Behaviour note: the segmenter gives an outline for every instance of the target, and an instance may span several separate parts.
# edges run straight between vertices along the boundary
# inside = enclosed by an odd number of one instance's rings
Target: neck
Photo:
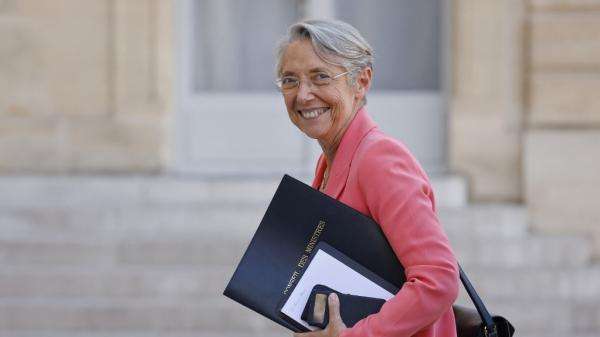
[[[327,166],[326,170],[328,170],[331,166],[337,150],[337,146],[333,147],[328,146],[323,143],[324,142],[319,141],[319,143],[323,151],[323,152]]]
[[[360,107],[355,109],[351,115],[344,123],[338,132],[332,137],[331,141],[323,140],[318,140],[320,146],[321,146],[327,165],[327,169],[331,168],[336,153],[342,138],[345,133],[351,122],[354,118]]]

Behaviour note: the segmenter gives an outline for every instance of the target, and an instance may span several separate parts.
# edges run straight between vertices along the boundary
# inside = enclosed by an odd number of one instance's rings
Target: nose
[[[314,98],[314,96],[310,82],[306,81],[301,81],[299,84],[297,92],[296,99],[298,103],[302,104],[307,102]]]

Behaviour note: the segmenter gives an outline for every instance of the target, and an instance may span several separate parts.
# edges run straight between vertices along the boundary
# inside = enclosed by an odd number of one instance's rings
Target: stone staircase
[[[276,180],[202,180],[162,176],[46,177],[0,177],[0,337],[136,337],[140,336],[209,337],[292,336],[289,332],[221,295],[223,290],[262,216],[277,184]],[[584,238],[533,235],[527,231],[527,213],[521,206],[502,204],[464,206],[460,198],[442,197],[440,204],[440,216],[463,266],[491,310],[509,317],[518,329],[518,336],[530,337],[545,336],[600,336],[600,267],[590,263],[590,248]],[[457,184],[447,179],[433,185],[447,185]],[[458,302],[468,304],[464,292]]]

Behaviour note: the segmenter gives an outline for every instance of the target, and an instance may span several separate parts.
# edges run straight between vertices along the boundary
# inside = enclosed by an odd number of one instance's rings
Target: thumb
[[[336,324],[344,324],[341,317],[340,312],[340,305],[339,298],[336,293],[332,293],[328,296],[329,318],[329,324],[333,323]]]

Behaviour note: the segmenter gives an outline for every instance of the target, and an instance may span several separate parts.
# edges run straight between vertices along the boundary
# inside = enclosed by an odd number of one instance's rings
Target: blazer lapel
[[[367,113],[366,109],[363,107],[356,114],[342,138],[339,145],[329,173],[329,178],[324,192],[333,198],[338,199],[346,184],[350,169],[351,162],[360,143],[366,134],[371,130],[377,126]],[[318,189],[321,183],[326,165],[323,155],[320,156],[316,173],[312,186]]]
[[[326,162],[323,154],[321,154],[318,160],[314,178],[312,183],[312,187],[315,189],[319,190],[321,184],[324,177],[324,172],[326,168]]]

